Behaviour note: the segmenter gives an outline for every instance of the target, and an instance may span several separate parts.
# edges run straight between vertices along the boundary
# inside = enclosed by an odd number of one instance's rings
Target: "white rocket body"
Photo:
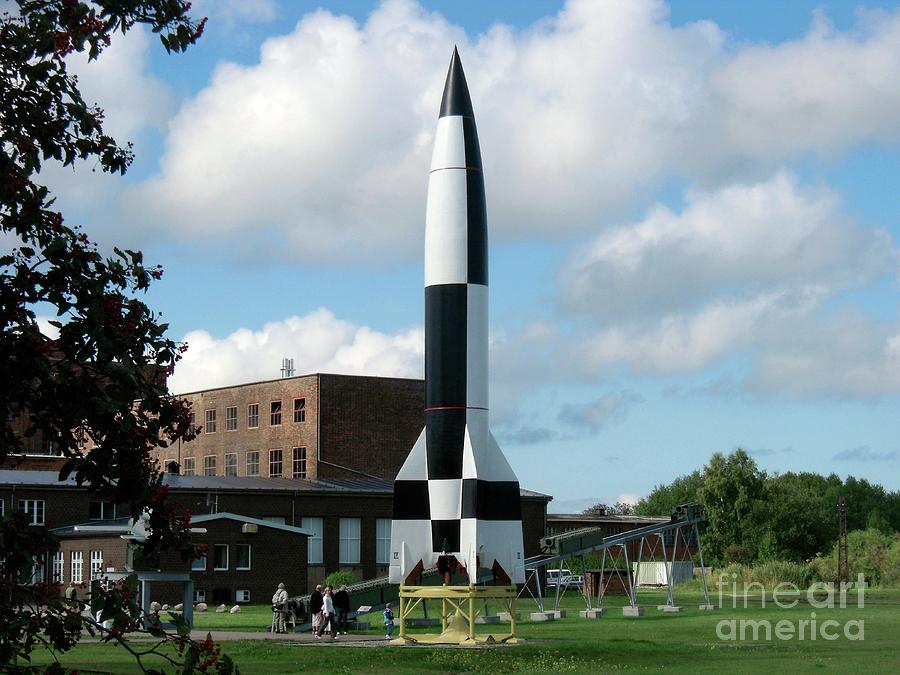
[[[421,562],[423,568],[433,567],[441,554],[454,555],[474,581],[486,569],[517,584],[525,581],[520,492],[517,479],[489,429],[487,227],[483,175],[474,114],[458,54],[455,49],[445,86],[432,159],[427,200],[425,250],[426,426],[396,478],[391,543],[390,582],[403,583]]]

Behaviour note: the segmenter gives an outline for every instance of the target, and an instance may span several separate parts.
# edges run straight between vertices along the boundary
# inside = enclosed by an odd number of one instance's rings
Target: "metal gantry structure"
[[[526,560],[527,582],[520,592],[520,596],[526,593],[532,596],[541,612],[545,611],[544,594],[541,589],[541,571],[558,567],[554,609],[559,612],[561,596],[563,563],[568,560],[581,559],[583,571],[585,555],[596,553],[601,554],[601,565],[595,594],[591,593],[590,585],[585,581],[580,588],[588,610],[602,609],[604,596],[612,579],[616,578],[625,590],[631,608],[637,611],[637,583],[642,563],[663,562],[666,573],[666,604],[658,606],[660,610],[677,611],[674,594],[674,564],[691,558],[691,548],[696,547],[699,558],[705,599],[704,610],[711,607],[705,571],[702,544],[698,525],[706,519],[701,505],[693,503],[676,506],[669,522],[656,523],[604,538],[600,527],[581,528],[542,539],[542,554]],[[530,587],[533,583],[536,593]]]
[[[558,612],[562,595],[562,571],[566,560],[580,559],[584,570],[584,556],[593,553],[601,554],[601,566],[596,592],[591,594],[588,584],[582,584],[581,591],[587,610],[603,609],[603,601],[611,581],[615,577],[625,589],[629,607],[638,610],[637,585],[641,563],[665,562],[666,602],[660,609],[675,608],[674,575],[675,563],[690,559],[692,548],[696,547],[701,567],[705,604],[702,609],[712,609],[705,572],[702,544],[698,525],[706,519],[701,505],[692,503],[675,507],[669,522],[655,523],[604,538],[601,527],[583,528],[545,537],[541,541],[542,554],[525,560],[526,582],[515,597],[531,596],[541,612],[546,611],[541,572],[556,567],[559,571],[555,588],[554,609]],[[354,602],[373,610],[382,609],[385,603],[400,599],[400,587],[389,583],[388,577],[381,577],[346,587]],[[442,583],[436,567],[423,571],[420,583],[437,586]],[[309,594],[295,598],[308,607]],[[479,585],[490,581],[490,577],[478,580]],[[298,625],[298,629],[308,629],[310,624]],[[509,605],[509,597],[500,606]],[[351,619],[357,612],[351,611]]]

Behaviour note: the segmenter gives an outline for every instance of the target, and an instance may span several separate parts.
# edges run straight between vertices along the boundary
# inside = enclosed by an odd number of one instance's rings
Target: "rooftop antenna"
[[[282,361],[282,365],[281,370],[282,378],[286,378],[294,376],[295,371],[292,358],[284,358]]]

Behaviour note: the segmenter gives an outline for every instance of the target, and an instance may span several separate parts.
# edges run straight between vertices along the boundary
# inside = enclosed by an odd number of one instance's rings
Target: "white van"
[[[559,584],[563,590],[567,590],[571,588],[580,590],[583,585],[583,577],[580,575],[573,575],[569,569],[564,568],[560,569],[547,569],[546,584],[548,588],[554,588]]]

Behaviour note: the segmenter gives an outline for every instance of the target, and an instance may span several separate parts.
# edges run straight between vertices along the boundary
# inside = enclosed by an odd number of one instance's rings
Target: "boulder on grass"
[[[162,609],[162,605],[156,601],[152,601],[150,604],[150,612],[153,613],[158,613]]]
[[[180,603],[173,606],[175,607],[171,608],[175,611],[183,611],[184,606],[183,603]]]
[[[227,611],[227,608],[225,604],[221,604],[216,610],[217,613],[223,613]]]
[[[209,606],[205,603],[201,602],[202,603],[198,603],[195,607],[195,611],[198,612],[206,612]]]
[[[237,614],[241,612],[241,607],[238,605],[236,605],[230,608],[230,614]]]
[[[164,611],[168,611],[170,608],[171,607],[167,604],[163,604],[161,608]]]

